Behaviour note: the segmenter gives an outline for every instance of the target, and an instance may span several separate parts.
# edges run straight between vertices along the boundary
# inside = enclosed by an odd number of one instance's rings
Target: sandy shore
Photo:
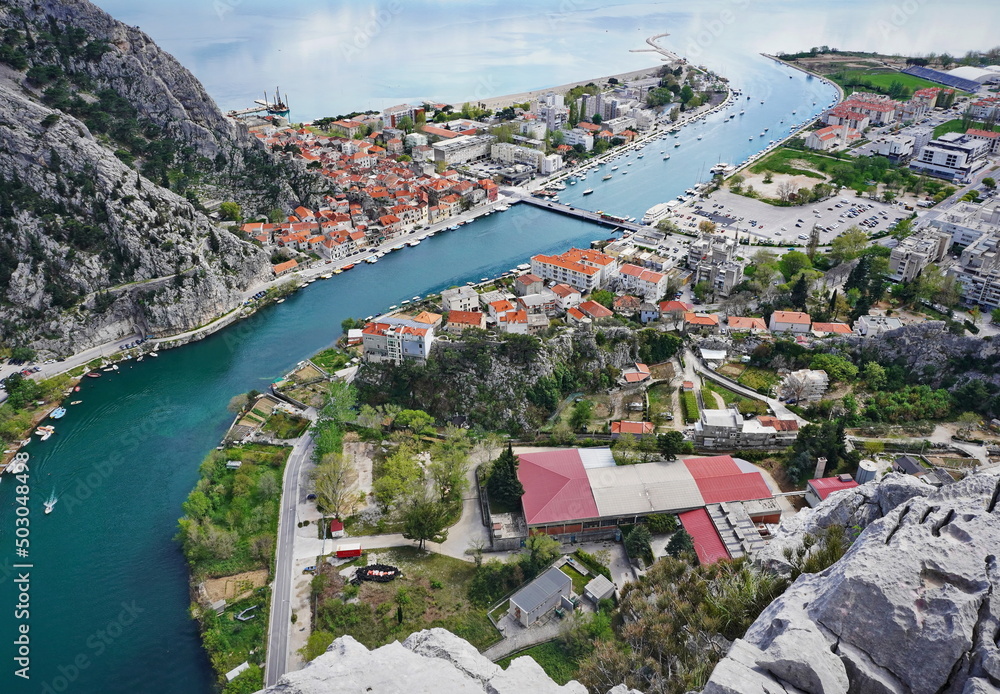
[[[662,64],[637,70],[594,78],[552,87],[548,87],[536,90],[481,99],[470,99],[469,103],[485,108],[495,110],[502,109],[517,104],[532,100],[549,92],[564,93],[576,86],[584,86],[592,82],[599,85],[606,83],[612,77],[622,80],[626,80],[647,75],[652,77],[663,66]],[[462,103],[451,104],[457,110],[461,109]]]

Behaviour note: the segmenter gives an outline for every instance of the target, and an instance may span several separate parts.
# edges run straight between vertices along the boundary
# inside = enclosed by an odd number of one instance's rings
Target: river
[[[505,271],[536,253],[555,252],[605,236],[605,228],[517,205],[508,212],[496,214],[330,279],[318,283],[207,339],[82,384],[80,401],[58,425],[59,433],[48,442],[31,444],[31,486],[30,683],[13,677],[16,629],[12,607],[18,593],[13,574],[14,489],[10,478],[0,483],[0,605],[0,692],[200,694],[212,691],[214,679],[188,611],[187,571],[177,544],[172,540],[183,501],[197,479],[199,461],[217,444],[231,419],[225,408],[232,395],[265,386],[300,360],[331,344],[338,337],[342,318],[371,315],[402,300]],[[643,160],[631,155],[628,175],[566,187],[562,200],[639,217],[651,205],[669,200],[702,178],[716,161],[740,161],[786,133],[782,128],[819,112],[835,95],[830,86],[755,55],[746,44],[736,47],[722,40],[705,46],[706,59],[752,97],[731,107],[747,113],[726,123],[726,112],[685,128],[675,149],[672,140],[651,143]],[[128,22],[138,23],[191,65],[224,106],[238,106],[212,69],[197,70],[212,60],[203,53],[227,37],[236,42],[253,5],[231,0],[214,30],[221,36],[208,44],[185,44],[171,34],[177,21],[162,10],[107,0],[101,4]],[[552,66],[553,84],[584,77],[565,67],[569,56],[578,56],[594,75],[650,65],[649,53],[594,64],[591,45],[582,41],[569,43],[532,66],[534,78],[515,66],[512,81],[500,81],[499,93],[539,87],[540,67]],[[609,31],[630,31],[636,37],[609,36],[613,48],[637,46],[653,30],[635,26],[635,7],[624,5],[631,25],[609,24]],[[492,54],[462,51],[462,70],[496,69]],[[349,99],[332,89],[326,102],[331,110],[350,110]],[[61,498],[51,516],[42,516],[42,503],[53,491]],[[418,93],[431,93],[430,82],[415,76]],[[205,28],[188,17],[193,37],[204,36]],[[691,24],[695,15],[675,12],[672,19]],[[410,28],[410,34],[431,41],[426,31]],[[269,35],[262,28],[256,38],[266,45]],[[668,149],[672,159],[664,162],[659,149]],[[581,199],[585,187],[595,188],[595,194]],[[260,51],[274,58],[273,46]]]

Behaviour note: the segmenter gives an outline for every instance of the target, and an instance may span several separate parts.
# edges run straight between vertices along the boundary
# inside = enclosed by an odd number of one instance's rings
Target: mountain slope
[[[200,200],[235,200],[251,215],[312,200],[322,184],[291,161],[274,159],[239,125],[225,118],[197,80],[138,29],[125,26],[88,2],[79,0],[6,0],[0,8],[0,343],[6,346],[25,344],[63,354],[138,331],[165,334],[195,327],[236,306],[243,290],[270,275],[268,254],[216,225],[206,215]]]

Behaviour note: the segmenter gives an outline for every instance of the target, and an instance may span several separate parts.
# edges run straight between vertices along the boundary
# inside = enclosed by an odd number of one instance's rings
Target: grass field
[[[838,73],[828,76],[846,89],[848,93],[855,91],[864,91],[863,87],[849,87],[848,85],[858,81],[870,81],[877,89],[887,91],[895,81],[901,84],[912,91],[930,87],[938,87],[942,86],[928,80],[899,72],[875,69],[870,71],[850,71]]]
[[[497,661],[498,665],[505,669],[509,666],[510,662],[518,657],[529,656],[537,662],[551,679],[560,685],[564,685],[576,676],[577,668],[577,661],[565,649],[559,641],[549,641],[535,646]]]
[[[953,119],[935,127],[933,134],[934,138],[937,138],[944,134],[956,132],[964,133],[967,128],[963,126],[963,119]],[[969,127],[979,129],[988,130],[992,129],[982,122],[975,122]]]
[[[351,355],[335,348],[329,348],[320,352],[310,359],[313,363],[330,373],[338,370],[344,368],[351,359]]]
[[[739,378],[737,382],[744,386],[765,394],[769,391],[770,387],[779,383],[780,379],[775,372],[751,367],[745,370]]]
[[[570,577],[573,583],[573,590],[577,595],[582,596],[584,593],[584,588],[591,579],[590,577],[586,576],[572,566],[564,565],[559,568],[563,573]]]
[[[835,159],[803,151],[784,148],[779,148],[750,168],[751,173],[762,174],[768,171],[775,173],[787,175],[802,175],[823,181],[827,177],[821,173],[827,166],[837,163]],[[802,168],[807,165],[811,168]]]

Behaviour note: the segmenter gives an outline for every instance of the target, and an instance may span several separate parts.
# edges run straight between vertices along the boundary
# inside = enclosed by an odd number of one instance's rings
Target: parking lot
[[[857,225],[871,235],[884,232],[898,220],[909,214],[901,205],[885,203],[856,196],[853,190],[825,201],[801,206],[779,207],[719,189],[708,198],[680,208],[672,218],[683,230],[695,230],[700,221],[708,219],[719,225],[719,230],[748,235],[758,240],[791,245],[805,245],[814,223],[820,227],[820,245],[826,245],[850,226]]]

